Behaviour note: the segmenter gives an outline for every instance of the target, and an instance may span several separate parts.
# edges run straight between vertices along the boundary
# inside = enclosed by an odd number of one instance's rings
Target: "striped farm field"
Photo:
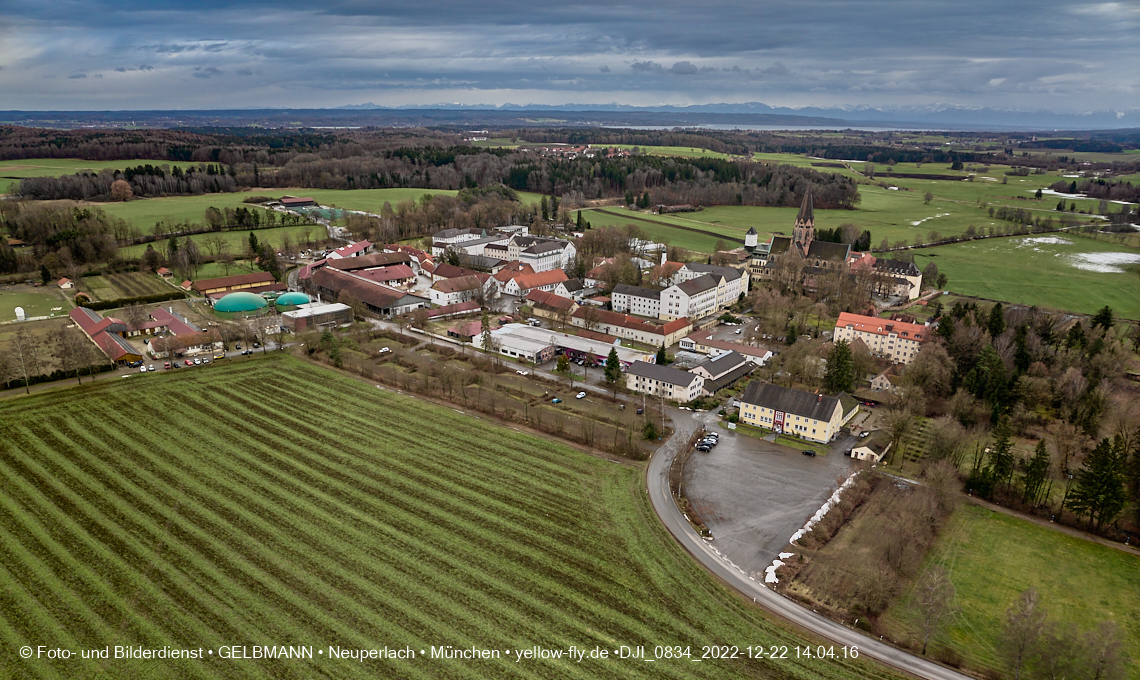
[[[728,678],[883,678],[896,676],[861,660],[796,659],[794,647],[808,642],[733,594],[697,566],[660,526],[645,496],[644,466],[612,463],[546,440],[359,382],[286,356],[269,356],[237,363],[112,379],[0,401],[0,677],[75,677]],[[787,660],[601,660],[431,659],[431,646],[496,650],[643,647],[651,659],[658,645],[688,645],[695,659],[712,644],[789,646]],[[123,646],[203,650],[203,660],[126,660],[21,658],[16,649],[41,646],[74,650]],[[305,646],[312,659],[221,659],[223,645],[252,657],[255,647]],[[413,649],[414,660],[330,660],[330,649]]]

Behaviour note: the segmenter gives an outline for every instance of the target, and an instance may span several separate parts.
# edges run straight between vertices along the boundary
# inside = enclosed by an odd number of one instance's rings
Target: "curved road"
[[[968,676],[890,646],[837,623],[799,605],[751,578],[725,561],[693,530],[676,505],[669,488],[668,471],[676,455],[699,425],[697,419],[698,414],[669,409],[675,428],[675,435],[653,457],[647,470],[647,488],[654,510],[669,531],[683,547],[711,572],[770,611],[837,644],[858,647],[860,653],[895,668],[928,680],[973,680]]]

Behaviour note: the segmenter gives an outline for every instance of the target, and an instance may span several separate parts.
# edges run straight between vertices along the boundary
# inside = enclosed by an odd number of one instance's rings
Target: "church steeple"
[[[800,210],[795,221],[793,233],[793,241],[803,255],[806,254],[815,236],[814,214],[811,190],[810,185],[804,196]]]

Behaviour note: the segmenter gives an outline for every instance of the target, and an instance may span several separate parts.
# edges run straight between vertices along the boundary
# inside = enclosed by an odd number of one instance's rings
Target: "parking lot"
[[[685,492],[700,518],[712,533],[714,546],[733,562],[751,575],[760,574],[775,559],[788,540],[821,506],[841,481],[855,469],[855,463],[842,454],[854,438],[842,436],[827,456],[809,457],[794,449],[764,441],[757,437],[719,428],[714,424],[709,427],[720,433],[719,444],[708,453],[694,452],[686,465],[684,474]]]

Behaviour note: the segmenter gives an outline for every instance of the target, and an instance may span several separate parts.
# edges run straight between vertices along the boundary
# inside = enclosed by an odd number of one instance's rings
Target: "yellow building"
[[[751,383],[740,400],[740,421],[749,425],[760,427],[822,443],[829,443],[837,437],[841,429],[859,411],[858,401],[843,392],[835,398],[756,381]]]

